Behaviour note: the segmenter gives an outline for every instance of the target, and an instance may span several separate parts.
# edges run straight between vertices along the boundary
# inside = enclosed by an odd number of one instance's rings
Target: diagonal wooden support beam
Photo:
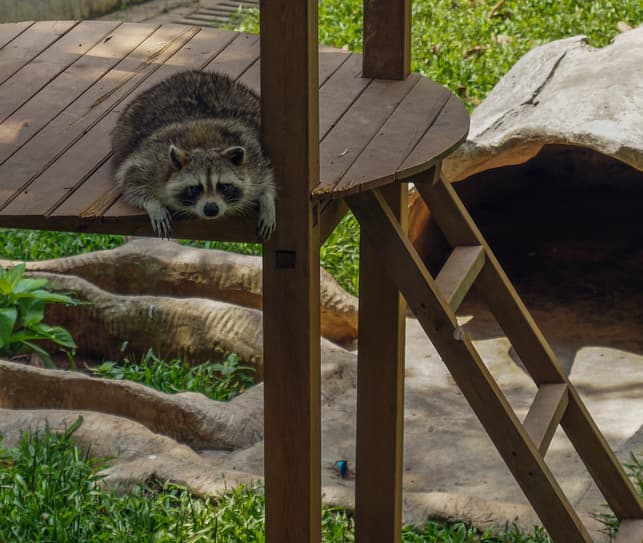
[[[364,235],[372,246],[377,248],[381,262],[402,293],[487,432],[554,540],[562,542],[590,542],[591,538],[506,399],[474,348],[469,338],[458,326],[453,312],[440,295],[435,283],[398,223],[386,202],[378,191],[371,191],[347,198],[347,203],[359,221]]]

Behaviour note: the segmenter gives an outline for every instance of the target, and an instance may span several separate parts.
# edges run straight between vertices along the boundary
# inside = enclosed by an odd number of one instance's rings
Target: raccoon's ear
[[[240,166],[246,162],[246,148],[239,146],[234,146],[226,149],[221,152],[221,155],[229,160],[236,166]]]
[[[172,165],[176,170],[179,170],[188,163],[188,157],[186,152],[180,149],[173,145],[170,145],[169,153],[169,157]]]

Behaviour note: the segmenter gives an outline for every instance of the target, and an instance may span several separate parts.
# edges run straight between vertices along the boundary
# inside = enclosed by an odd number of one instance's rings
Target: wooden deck
[[[110,133],[123,107],[137,94],[179,70],[202,69],[226,73],[260,92],[259,39],[256,35],[178,25],[131,24],[108,21],[52,21],[48,22],[0,24],[0,226],[25,228],[153,235],[146,213],[123,202],[114,186],[110,163]],[[319,49],[319,95],[320,179],[311,198],[331,200],[412,176],[437,162],[465,139],[468,123],[466,109],[450,92],[416,73],[401,82],[361,78],[362,56],[330,48]],[[256,240],[254,220],[241,219],[210,221],[183,219],[175,221],[175,236],[212,239]]]

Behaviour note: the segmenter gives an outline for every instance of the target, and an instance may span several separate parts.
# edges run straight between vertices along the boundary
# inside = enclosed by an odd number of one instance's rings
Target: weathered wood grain
[[[365,0],[364,5],[364,74],[368,77],[387,79],[403,79],[407,77],[410,71],[411,35],[411,0]]]
[[[75,21],[39,21],[30,26],[9,43],[2,48],[0,58],[0,84],[3,83],[22,67],[27,64],[58,39],[79,23]],[[14,30],[13,23],[10,23]]]
[[[0,25],[0,49],[5,48],[8,44],[34,24],[34,21],[23,21],[19,22],[7,23]]]
[[[317,5],[316,1],[263,0],[261,4],[261,52],[262,140],[272,163],[277,181],[277,229],[268,243],[264,244],[264,394],[266,517],[266,543],[319,543],[321,538],[321,413],[319,319],[319,205],[310,199],[310,192],[319,180],[319,159]]]
[[[83,21],[73,28],[9,78],[0,87],[0,119],[3,120],[30,98],[36,94],[55,77],[84,55],[89,50],[104,39],[119,26],[120,22],[110,21],[95,21],[89,22]]]
[[[356,540],[374,543],[399,543],[401,535],[402,511],[402,486],[403,468],[405,312],[406,305],[394,281],[381,264],[382,256],[374,240],[362,235],[360,246],[360,302],[359,306],[356,457],[357,467],[355,493]],[[406,227],[408,212],[408,190],[405,184],[397,184],[386,188],[386,199],[403,232]]]

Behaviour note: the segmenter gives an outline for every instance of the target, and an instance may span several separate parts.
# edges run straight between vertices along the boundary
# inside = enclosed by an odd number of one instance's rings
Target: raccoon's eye
[[[185,189],[184,194],[187,198],[195,198],[201,194],[203,190],[203,188],[199,185],[195,185],[197,186],[192,186]]]
[[[189,205],[193,204],[198,197],[203,191],[203,187],[199,185],[194,185],[186,188],[180,193],[179,198],[181,202],[185,205]]]
[[[226,183],[218,183],[217,189],[228,203],[233,203],[239,200],[241,196],[242,192],[240,188],[232,184]]]

